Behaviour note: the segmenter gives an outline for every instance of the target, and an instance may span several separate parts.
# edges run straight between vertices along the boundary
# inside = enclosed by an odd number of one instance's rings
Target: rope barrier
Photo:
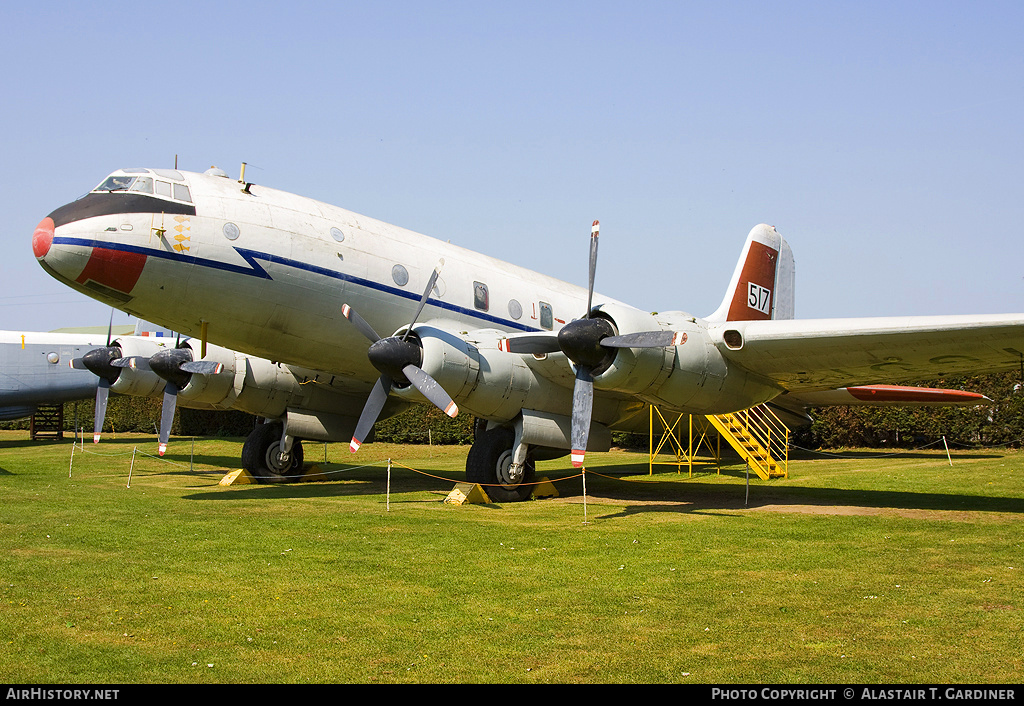
[[[814,454],[836,458],[883,458],[908,454],[942,444],[956,447],[966,450],[978,450],[1013,447],[1024,445],[1024,438],[998,444],[976,445],[970,445],[954,441],[949,441],[944,437],[924,445],[902,450],[868,456],[861,454],[854,456],[849,456],[802,447],[791,443],[790,448]]]

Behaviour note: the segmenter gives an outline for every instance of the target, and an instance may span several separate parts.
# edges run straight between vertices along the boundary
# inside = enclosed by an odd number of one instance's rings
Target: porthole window
[[[345,239],[345,234],[340,229],[336,227],[332,227],[330,230],[331,237],[338,242],[343,242]]]
[[[400,286],[404,286],[408,284],[409,280],[409,275],[407,269],[403,266],[397,263],[392,270],[392,276],[395,283]]]
[[[51,364],[56,364],[59,362],[60,358],[59,354],[55,352],[51,352],[47,354],[47,361]]]
[[[515,321],[521,318],[523,312],[521,304],[515,299],[511,299],[508,304],[508,308],[509,314]]]
[[[239,227],[233,223],[229,222],[224,225],[223,229],[223,233],[226,238],[230,240],[234,240],[238,238],[240,234]]]
[[[479,282],[474,282],[474,304],[477,309],[483,311],[488,311],[489,307],[489,293],[486,284]]]

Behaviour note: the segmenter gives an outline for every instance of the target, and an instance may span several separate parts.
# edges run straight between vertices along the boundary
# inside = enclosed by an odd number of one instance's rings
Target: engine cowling
[[[459,404],[460,410],[486,419],[511,419],[518,415],[528,401],[545,383],[520,356],[498,351],[498,343],[503,335],[499,331],[483,330],[470,332],[466,337],[426,324],[415,326],[413,331],[422,348],[421,369],[429,375]],[[423,401],[422,396],[412,387],[394,389],[395,394],[408,400]],[[565,407],[565,403],[559,399],[558,407]]]
[[[230,408],[235,399],[234,386],[238,356],[234,351],[211,344],[207,345],[206,356],[201,358],[193,340],[182,345],[192,350],[192,361],[202,360],[218,363],[222,365],[220,372],[213,374],[191,374],[187,384],[178,393],[179,400],[185,403],[200,403],[223,409]]]
[[[165,381],[149,369],[134,369],[130,367],[123,367],[110,387],[111,392],[127,395],[158,398],[162,396]],[[121,349],[121,354],[124,358],[137,357],[149,358],[159,351],[173,346],[173,342],[168,343],[172,339],[163,339],[136,337],[123,337],[114,340],[113,344]]]

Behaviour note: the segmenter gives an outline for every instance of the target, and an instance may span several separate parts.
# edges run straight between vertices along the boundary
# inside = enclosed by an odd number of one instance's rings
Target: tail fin
[[[791,248],[773,226],[761,224],[751,229],[722,304],[707,320],[712,321],[738,321],[794,318],[795,264]]]

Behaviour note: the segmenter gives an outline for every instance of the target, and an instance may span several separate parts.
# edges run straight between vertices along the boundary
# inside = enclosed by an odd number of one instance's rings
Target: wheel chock
[[[559,493],[553,484],[546,477],[541,479],[534,489],[532,495],[533,499],[540,499],[558,497]]]
[[[479,484],[465,483],[458,483],[443,501],[448,504],[461,505],[469,503],[472,504],[491,504],[491,501],[484,490]]]
[[[219,485],[224,486],[246,484],[256,484],[257,482],[248,472],[243,469],[238,469],[227,474],[219,481]]]

